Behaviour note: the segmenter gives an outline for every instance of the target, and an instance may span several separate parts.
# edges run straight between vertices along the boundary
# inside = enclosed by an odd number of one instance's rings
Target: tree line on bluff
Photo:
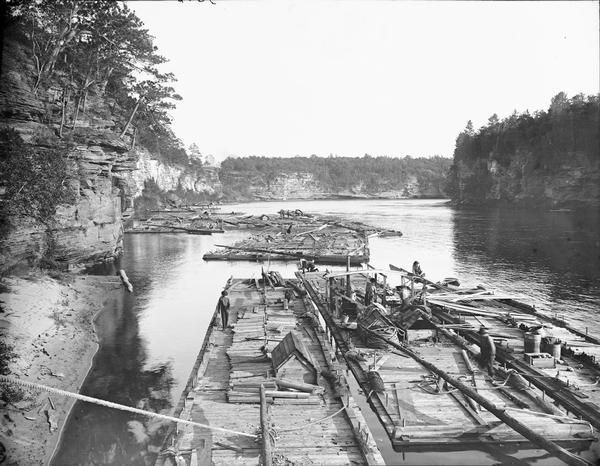
[[[308,157],[274,158],[253,156],[241,158],[227,158],[221,165],[222,178],[229,179],[234,174],[241,174],[251,177],[254,181],[267,186],[280,174],[306,173],[312,175],[313,179],[323,186],[338,190],[350,189],[360,185],[367,191],[402,190],[412,177],[422,186],[434,186],[442,189],[446,174],[451,163],[450,159],[437,156],[429,158],[414,158],[410,157],[398,158],[366,155],[362,157],[329,157],[325,158],[314,156]]]
[[[493,175],[489,168],[489,162],[495,162],[500,169],[508,169],[520,154],[527,156],[529,176],[535,175],[552,177],[559,173],[562,167],[574,162],[575,157],[582,156],[588,161],[590,166],[598,168],[600,161],[600,96],[579,94],[569,99],[563,91],[552,98],[548,111],[536,111],[532,116],[529,112],[519,113],[515,112],[507,118],[499,120],[496,114],[489,118],[488,123],[475,132],[471,121],[468,122],[466,128],[458,135],[454,152],[454,162],[449,172],[447,190],[449,195],[455,200],[484,200],[488,194],[493,181]],[[467,176],[461,173],[461,167],[469,168]],[[514,170],[516,176],[525,176],[518,170]]]

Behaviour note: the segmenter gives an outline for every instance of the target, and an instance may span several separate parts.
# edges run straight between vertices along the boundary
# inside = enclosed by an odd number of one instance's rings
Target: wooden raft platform
[[[435,315],[443,322],[453,324],[461,322],[461,329],[455,331],[472,343],[471,350],[478,353],[476,330],[482,326],[487,328],[496,343],[498,361],[516,370],[530,383],[546,394],[552,394],[557,404],[565,410],[576,414],[589,421],[596,429],[600,429],[600,371],[597,366],[595,358],[600,356],[600,346],[586,341],[585,337],[574,333],[565,328],[552,325],[534,316],[514,315],[519,310],[506,302],[492,301],[485,301],[485,304],[469,304],[477,309],[497,315],[471,315],[439,305],[432,305]],[[540,365],[530,363],[525,359],[524,331],[516,325],[518,321],[530,327],[543,326],[547,335],[557,338],[562,342],[560,359],[556,360],[548,354],[540,354]],[[581,358],[582,353],[588,356]],[[585,361],[591,357],[593,361]]]
[[[332,359],[334,354],[318,326],[312,319],[307,318],[303,299],[295,294],[287,309],[283,309],[284,287],[270,287],[264,290],[264,283],[253,280],[233,280],[229,288],[231,328],[221,331],[216,317],[208,331],[204,354],[199,355],[200,363],[193,387],[187,395],[181,418],[250,434],[261,434],[261,405],[259,393],[261,384],[265,387],[268,407],[268,424],[272,430],[272,464],[384,464],[380,454],[356,404],[350,395],[344,377]],[[188,465],[202,464],[247,465],[262,464],[264,451],[259,440],[235,434],[197,427],[180,427],[173,451]],[[276,376],[270,354],[281,349],[276,347],[292,332],[299,346],[310,353],[312,364],[316,365],[317,384],[313,393],[282,389],[281,371]],[[321,373],[333,374],[333,386]],[[165,464],[166,454],[161,454],[157,464]],[[286,376],[295,372],[291,369],[287,369]]]
[[[341,328],[339,318],[331,313],[327,298],[327,283],[322,274],[314,273],[298,274],[329,327],[331,334],[364,392],[369,395],[369,402],[378,416],[394,447],[400,451],[428,451],[473,449],[481,445],[514,443],[523,448],[533,446],[528,440],[450,385],[441,380],[419,363],[395,350],[369,348],[356,332]],[[523,386],[507,372],[499,370],[498,374],[504,380],[494,383],[468,355],[463,355],[462,347],[440,333],[435,340],[417,340],[407,343],[408,347],[422,358],[474,388],[489,402],[504,409],[517,419],[546,438],[560,445],[584,449],[596,438],[589,422],[582,421],[557,410],[548,413],[552,400],[549,393],[544,395],[533,387]],[[369,369],[375,369],[383,382],[383,389],[377,390],[369,380]]]

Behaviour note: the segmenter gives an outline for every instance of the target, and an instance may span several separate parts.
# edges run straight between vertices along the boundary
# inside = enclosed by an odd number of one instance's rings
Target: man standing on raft
[[[481,344],[480,361],[483,368],[487,368],[489,376],[493,378],[495,373],[494,368],[494,363],[496,352],[496,347],[494,342],[492,338],[485,327],[481,327],[479,331],[480,336],[481,340]]]
[[[228,297],[228,292],[225,290],[223,290],[219,299],[218,306],[220,313],[222,325],[223,332],[228,326],[229,312],[230,305],[230,301]]]

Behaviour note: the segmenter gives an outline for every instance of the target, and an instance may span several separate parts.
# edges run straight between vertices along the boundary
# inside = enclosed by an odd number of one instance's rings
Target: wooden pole
[[[266,466],[272,466],[272,453],[269,429],[268,414],[268,408],[266,400],[265,389],[264,385],[261,383],[260,390],[260,417],[262,437],[262,447],[263,465]]]
[[[546,439],[532,430],[515,418],[506,413],[505,408],[498,408],[486,398],[477,393],[470,387],[464,384],[433,364],[425,360],[409,349],[371,330],[361,326],[365,332],[381,339],[391,346],[405,353],[420,364],[429,370],[442,378],[462,392],[462,393],[471,398],[510,427],[533,443],[549,452],[566,463],[573,466],[592,466],[589,462],[561,447],[555,443]]]
[[[425,284],[430,285],[440,290],[451,291],[452,291],[449,287],[438,284],[427,279],[423,277],[419,277]],[[394,264],[389,264],[389,268],[393,271],[397,271],[406,273],[409,277],[413,276],[414,278],[414,274],[405,269],[392,265]]]
[[[352,292],[351,287],[351,280],[350,275],[347,275],[346,280],[346,294],[349,298],[350,297]],[[346,270],[348,273],[350,270],[350,255],[347,255],[347,259]]]

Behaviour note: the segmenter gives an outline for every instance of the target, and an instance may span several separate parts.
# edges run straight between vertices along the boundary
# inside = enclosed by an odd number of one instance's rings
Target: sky
[[[174,86],[183,99],[172,113],[174,133],[187,144],[196,143],[203,154],[212,154],[218,161],[230,156],[262,155],[266,156],[327,155],[348,156],[452,156],[456,137],[470,119],[477,129],[494,113],[504,118],[515,111],[548,109],[552,97],[562,90],[569,95],[599,93],[599,19],[597,2],[483,2],[371,0],[213,0],[217,3],[186,1],[129,2],[154,37],[160,53],[170,60],[162,69],[173,72],[179,80]]]

